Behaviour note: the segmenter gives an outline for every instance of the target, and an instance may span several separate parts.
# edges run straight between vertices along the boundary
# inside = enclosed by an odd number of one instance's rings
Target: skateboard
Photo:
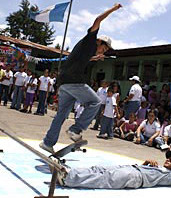
[[[67,146],[58,151],[48,157],[53,157],[61,161],[60,158],[61,158],[71,152],[80,151],[84,152],[85,154],[86,150],[87,149],[81,149],[81,147],[88,144],[88,141],[86,140],[81,140],[76,142],[71,144],[70,144]],[[65,163],[65,160],[62,160],[63,163]]]

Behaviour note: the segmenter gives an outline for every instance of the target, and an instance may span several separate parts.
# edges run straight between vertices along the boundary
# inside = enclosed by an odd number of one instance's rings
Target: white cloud
[[[131,42],[131,43],[123,41],[124,40],[120,40],[112,39],[112,47],[115,49],[123,49],[134,48],[138,47],[138,44]]]
[[[167,7],[170,3],[171,5],[171,0],[132,0],[131,3],[119,10],[119,11],[115,12],[108,17],[102,24],[101,30],[102,28],[104,32],[114,33],[112,32],[124,32],[130,26],[138,22],[147,20],[152,17],[158,16],[166,12],[167,12]],[[90,13],[88,10],[82,10],[77,13],[79,14],[71,14],[70,25],[70,29],[80,32],[85,32],[86,29],[92,24],[99,13],[97,14]]]
[[[62,47],[63,40],[63,36],[56,36],[56,37],[52,45],[52,47],[54,47],[58,44]],[[70,37],[66,37],[64,49],[67,49],[65,48],[69,46],[70,48],[71,41]]]
[[[136,23],[141,21],[145,21],[153,17],[158,16],[167,12],[167,8],[170,3],[171,5],[171,0],[132,0],[132,2],[128,5],[124,7],[115,13],[112,14],[103,24],[102,28],[107,32],[114,32],[118,31],[122,32],[126,30],[130,26]]]
[[[149,44],[150,46],[163,45],[171,43],[170,42],[166,40],[158,39],[155,37],[153,38],[152,39]]]
[[[0,24],[0,30],[3,29],[7,28],[7,25],[5,24]]]

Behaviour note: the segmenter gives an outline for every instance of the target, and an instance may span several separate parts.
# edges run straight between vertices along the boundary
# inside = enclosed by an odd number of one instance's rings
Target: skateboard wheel
[[[75,149],[73,148],[72,147],[71,152],[75,152]]]
[[[1,154],[3,151],[3,149],[0,149]]]
[[[83,149],[83,153],[86,153],[88,151],[85,149]]]

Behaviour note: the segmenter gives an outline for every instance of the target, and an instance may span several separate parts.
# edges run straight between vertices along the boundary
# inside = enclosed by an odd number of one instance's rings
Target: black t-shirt
[[[86,78],[85,71],[88,64],[91,58],[91,57],[95,55],[97,49],[97,45],[96,43],[98,30],[94,31],[95,32],[90,32],[91,28],[88,31],[87,35],[84,38],[78,42],[72,51],[67,60],[61,67],[60,69],[59,80],[59,84],[71,84],[82,83],[86,83]]]

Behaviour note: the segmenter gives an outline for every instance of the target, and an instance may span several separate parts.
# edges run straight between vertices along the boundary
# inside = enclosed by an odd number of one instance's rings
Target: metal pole
[[[68,26],[70,17],[72,5],[73,0],[71,0],[70,3],[68,15],[65,29],[63,41],[61,50],[59,63],[58,66],[58,71],[60,69],[61,65],[61,61],[64,49],[64,48],[66,37]]]

